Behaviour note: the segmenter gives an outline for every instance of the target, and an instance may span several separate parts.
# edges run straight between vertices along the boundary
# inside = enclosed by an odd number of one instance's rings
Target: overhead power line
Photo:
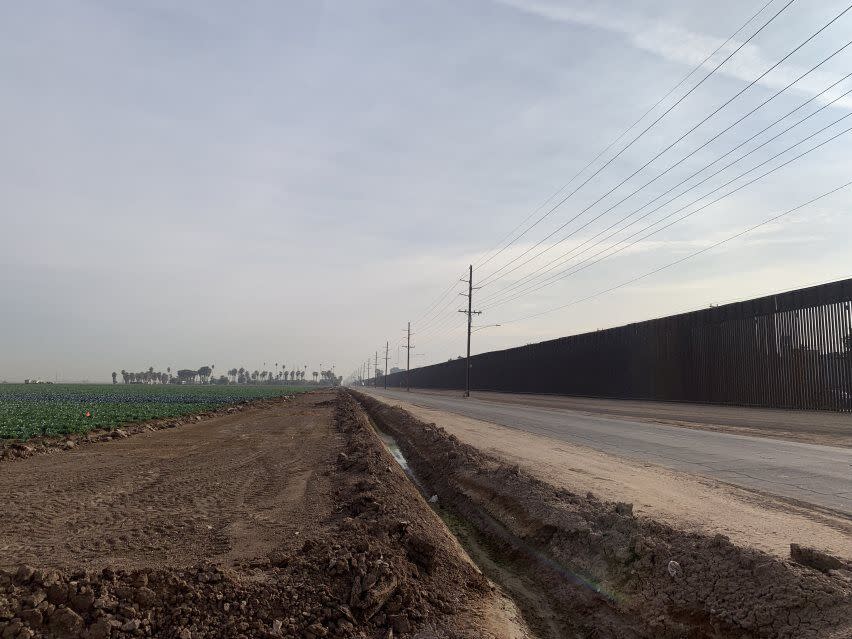
[[[513,235],[530,219],[571,184],[614,146],[667,99],[720,51],[725,47],[742,31],[758,17],[774,0],[768,0],[732,34],[698,64],[694,67],[617,137],[578,171],[564,184],[542,203],[531,212],[526,218],[502,239],[489,252],[502,244]],[[483,261],[487,252],[474,264],[475,269],[483,266],[492,260],[522,237],[544,219],[545,215],[507,244]]]
[[[547,252],[563,243],[580,231],[587,227],[667,174],[749,117],[778,97],[846,49],[852,45],[852,41],[849,41],[806,71],[801,74],[794,80],[771,95],[758,105],[685,155],[652,178],[597,215],[593,217],[571,231],[557,242],[546,246],[534,255],[489,281],[482,286],[489,285],[501,280]],[[593,203],[544,238],[536,246],[541,245],[590,209],[596,203]],[[823,94],[827,92],[852,74],[848,74],[841,80],[836,82],[819,94],[812,97],[794,110],[801,108]],[[631,178],[626,178],[622,184]],[[533,246],[529,251],[535,250]]]
[[[509,298],[483,307],[484,310],[507,303],[525,295],[542,289],[594,265],[679,222],[692,216],[738,191],[777,171],[845,134],[852,131],[852,126],[845,129],[790,159],[707,203],[666,225],[596,260],[593,259],[613,247],[606,248],[583,261],[595,260],[583,265],[579,264],[569,268],[537,286],[527,291],[522,292]],[[852,116],[852,112],[823,128],[729,181],[687,205],[669,214],[634,233],[621,241],[621,243],[670,218],[680,211],[734,182],[749,173],[773,160],[806,141],[810,139],[846,118]]]
[[[607,240],[611,235],[582,251],[580,249],[607,232],[667,195],[762,134],[820,96],[825,94],[841,82],[850,77],[851,73],[782,116],[711,162],[691,174],[676,184],[633,211],[622,217],[583,242],[558,256],[514,283],[485,297],[482,302],[486,303],[504,296],[541,278],[564,265],[572,254],[581,254]],[[817,115],[840,100],[852,93],[851,89],[838,96],[815,111],[794,123],[717,171],[682,191],[677,195],[635,220],[632,224],[644,218],[683,196],[744,159],[791,130]],[[572,236],[574,232],[561,239],[557,245],[563,243]],[[596,217],[578,230],[580,230],[597,219]]]
[[[835,193],[852,186],[852,180],[847,182],[810,200],[767,219],[720,241],[714,243],[691,254],[613,286],[590,295],[556,307],[515,319],[501,321],[501,324],[516,323],[529,320],[591,300],[622,288],[691,259],[745,235],[757,229],[777,221]]]
[[[494,276],[540,245],[560,230],[575,220],[627,182],[697,129],[747,91],[763,78],[806,45],[844,15],[852,8],[852,3],[800,43],[748,84],[719,106],[675,140],[600,197],[540,241],[481,280],[483,286],[487,285]],[[791,2],[786,5],[741,45],[690,91],[696,88],[758,33],[791,4]],[[633,140],[635,141],[665,115],[665,113]],[[554,209],[558,207],[569,198],[565,197]],[[589,179],[598,173],[596,172]]]
[[[568,182],[555,192],[529,215],[507,237],[511,236],[532,217],[564,190],[622,139],[717,54],[724,48],[775,1],[768,0],[724,41],[668,91],[652,106],[571,178]],[[744,42],[742,43],[696,85],[681,97],[648,127],[597,171],[595,175],[621,154],[680,103],[745,45],[792,4],[796,0],[790,0]],[[488,258],[483,262],[481,257],[475,264],[476,267],[484,266],[553,212],[555,208],[549,211],[521,234]],[[427,318],[446,296],[450,294],[458,282],[454,281],[427,309],[416,321]],[[503,244],[504,239],[497,244]]]
[[[605,248],[583,261],[564,270],[533,288],[519,292],[504,300],[484,305],[483,310],[488,310],[542,289],[598,263],[675,224],[701,211],[786,166],[850,131],[852,126],[836,134],[790,159],[692,211],[665,226],[655,230],[623,247],[595,260],[598,256],[619,246]],[[646,226],[620,241],[619,245],[637,236],[695,204],[719,191],[807,141],[852,115],[849,113],[806,137],[725,183],[658,220]],[[615,233],[621,232],[633,224],[654,212],[653,210]],[[435,340],[440,334],[435,334],[430,339]],[[612,234],[600,242],[605,241],[615,234]]]
[[[505,299],[484,305],[483,310],[489,310],[552,285],[598,263],[679,222],[701,211],[791,163],[850,131],[852,127],[842,131],[774,168],[737,187],[666,225],[614,251],[612,249],[646,231],[735,182],[833,126],[852,115],[849,113],[776,154],[712,190],[625,238],[615,245],[606,247],[579,263],[567,268],[537,285],[528,289],[518,292]],[[596,243],[598,245],[661,208],[673,200],[671,200]],[[439,331],[429,339],[434,339],[440,335]],[[613,251],[606,255],[600,256],[608,251]]]
[[[608,247],[583,261],[595,260],[584,265],[582,262],[548,278],[544,281],[536,284],[533,288],[528,288],[511,294],[511,296],[502,300],[495,301],[485,306],[486,309],[504,304],[556,283],[558,280],[564,279],[636,244],[705,209],[722,199],[750,185],[768,175],[779,170],[807,154],[812,152],[840,136],[852,130],[852,127],[844,130],[741,185],[732,189],[719,197],[672,221],[664,226],[653,230],[626,246],[617,248],[621,244],[659,225],[685,209],[717,192],[777,158],[793,148],[803,143],[838,123],[842,118],[812,134],[781,152],[762,162],[687,205],[655,221],[612,246]],[[749,42],[762,31],[796,0],[790,0],[776,12],[743,42],[739,45],[708,73],[701,80],[682,95],[660,115],[603,164],[546,212],[535,223],[528,227],[519,235],[505,244],[505,238],[500,243],[502,245],[497,252],[484,256],[475,263],[483,266],[491,262],[541,221],[553,213],[576,192],[587,184],[690,95]],[[555,234],[602,201],[709,120],[778,67],[821,33],[852,9],[851,4],[747,85],[714,110],[691,128],[659,152],[630,175],[560,227]],[[580,227],[583,229],[684,162],[788,89],[803,78],[852,44],[849,42],[744,115],[647,182],[607,209],[608,209]],[[716,49],[705,61],[688,74],[652,107],[582,169],[570,181],[536,209],[512,231],[508,237],[516,235],[517,230],[527,224],[528,221],[557,195],[562,192],[592,166],[681,86],[698,70],[719,51],[735,36]],[[443,326],[452,321],[452,318],[443,316],[449,305],[453,304],[452,296],[447,303],[442,306],[442,302],[452,293],[457,284],[454,282],[430,305],[421,317],[428,319],[423,326],[427,327],[425,331],[419,328],[422,339],[424,332],[431,334],[429,339],[438,339]],[[710,176],[693,185],[665,203],[600,241],[599,244],[622,232],[637,222],[704,183],[721,172],[761,148],[784,133],[815,115],[814,112],[757,147],[749,151]],[[740,148],[770,128],[767,127],[716,159],[661,195],[656,197],[651,203],[667,195]],[[524,264],[512,269],[507,273],[499,275],[520,258],[522,258],[553,235],[551,234],[532,247],[498,268],[481,280],[483,285],[500,280]],[[742,27],[735,34],[741,31],[772,3],[772,0],[763,5],[763,7]],[[817,97],[816,95],[769,126],[773,126]],[[517,285],[515,285],[494,294],[499,297],[504,295]],[[601,257],[602,252],[613,251]],[[532,280],[527,280],[523,285],[528,285]],[[647,203],[640,209],[646,208],[650,203]],[[556,246],[555,244],[546,250],[549,250]],[[573,230],[572,235],[580,229]],[[830,194],[825,194],[817,200]],[[836,86],[840,81],[831,86]],[[630,217],[639,211],[632,213]],[[511,320],[510,323],[519,320]],[[635,280],[651,274],[650,273]],[[728,238],[728,241],[735,238]],[[525,264],[532,260],[527,260]]]

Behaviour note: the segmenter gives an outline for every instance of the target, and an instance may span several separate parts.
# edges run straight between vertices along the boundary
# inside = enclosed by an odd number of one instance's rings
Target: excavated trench
[[[534,632],[536,638],[565,637],[564,630],[556,621],[557,615],[550,608],[550,601],[540,592],[540,588],[523,570],[519,570],[508,557],[503,556],[498,548],[494,548],[478,531],[474,525],[440,503],[414,472],[394,436],[386,431],[370,417],[370,423],[389,452],[439,517],[459,542],[475,565],[493,582],[503,588],[511,597],[523,614],[527,627]]]
[[[433,506],[484,573],[512,596],[530,628],[541,638],[594,637],[672,639],[835,638],[852,636],[852,587],[847,570],[820,571],[777,559],[758,551],[733,545],[726,537],[685,532],[651,520],[633,517],[631,504],[601,501],[592,494],[580,495],[552,487],[462,442],[442,429],[415,419],[406,411],[353,392],[391,452],[425,497],[438,496]]]
[[[544,563],[540,568],[549,570],[548,562],[531,550],[516,556],[518,550],[527,546],[523,540],[515,536],[497,521],[489,517],[487,522],[490,535],[483,535],[474,522],[468,520],[451,508],[445,507],[419,478],[412,468],[395,437],[384,429],[375,419],[369,418],[370,423],[394,459],[460,543],[470,558],[485,575],[508,593],[521,611],[527,626],[537,639],[560,639],[566,637],[583,637],[596,636],[578,632],[562,619],[558,610],[538,579],[541,575],[530,567]],[[500,539],[500,544],[494,544],[495,536]]]

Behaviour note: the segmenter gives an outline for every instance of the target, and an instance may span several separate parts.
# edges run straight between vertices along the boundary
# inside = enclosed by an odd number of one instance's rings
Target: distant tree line
[[[339,385],[342,381],[342,377],[336,377],[332,370],[312,371],[312,380],[305,381],[306,373],[304,369],[287,370],[286,366],[275,363],[275,371],[259,370],[250,371],[244,367],[228,369],[227,375],[221,374],[218,378],[214,375],[215,365],[206,365],[195,369],[180,369],[173,375],[170,367],[167,367],[166,372],[158,372],[152,367],[140,372],[132,372],[122,369],[120,373],[123,383],[130,384],[279,384],[298,382],[304,384],[329,385]],[[113,371],[112,376],[113,384],[118,384],[119,373]]]

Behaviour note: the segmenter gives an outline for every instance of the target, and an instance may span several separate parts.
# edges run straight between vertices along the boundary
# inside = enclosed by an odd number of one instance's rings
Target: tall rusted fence
[[[471,358],[471,389],[478,390],[711,403],[786,408],[852,410],[852,279],[831,283],[682,314],[476,355]],[[410,370],[411,387],[439,389],[464,389],[466,360],[459,359]],[[406,371],[388,375],[388,387],[405,387]]]

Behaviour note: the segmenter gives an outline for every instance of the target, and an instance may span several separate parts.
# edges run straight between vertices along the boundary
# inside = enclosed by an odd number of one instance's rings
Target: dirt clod
[[[814,548],[806,547],[793,543],[790,548],[790,554],[791,560],[801,565],[816,569],[826,573],[832,570],[846,568],[846,563],[838,558]]]
[[[81,479],[49,505],[55,515],[79,521],[73,535],[64,526],[35,528],[43,507],[33,494],[31,511],[22,506],[18,521],[0,521],[0,533],[29,563],[18,567],[0,550],[0,637],[74,637],[82,639],[121,639],[143,636],[186,639],[251,638],[377,639],[391,636],[408,639],[423,630],[435,630],[442,639],[488,637],[479,612],[492,595],[485,579],[461,554],[449,534],[386,451],[357,403],[345,393],[325,392],[253,412],[246,411],[105,445],[99,454],[85,447],[56,464],[41,456],[8,467],[6,490],[25,492],[43,474],[30,471],[50,464],[53,482],[78,471]],[[72,459],[79,455],[94,462],[77,467]],[[128,528],[142,533],[129,537]],[[99,553],[85,552],[95,545]]]
[[[683,571],[679,563],[674,560],[670,560],[667,565],[667,571],[669,575],[673,578],[677,579],[683,576]]]
[[[796,556],[816,563],[829,571],[825,574],[750,548],[736,546],[723,536],[685,531],[633,513],[628,504],[608,502],[590,493],[583,495],[557,489],[467,444],[398,408],[357,393],[376,425],[395,439],[426,494],[441,494],[440,507],[466,523],[464,529],[476,545],[487,549],[496,566],[490,571],[515,594],[532,626],[543,637],[587,636],[620,638],[759,639],[823,639],[852,636],[852,587],[834,561],[797,549]]]

